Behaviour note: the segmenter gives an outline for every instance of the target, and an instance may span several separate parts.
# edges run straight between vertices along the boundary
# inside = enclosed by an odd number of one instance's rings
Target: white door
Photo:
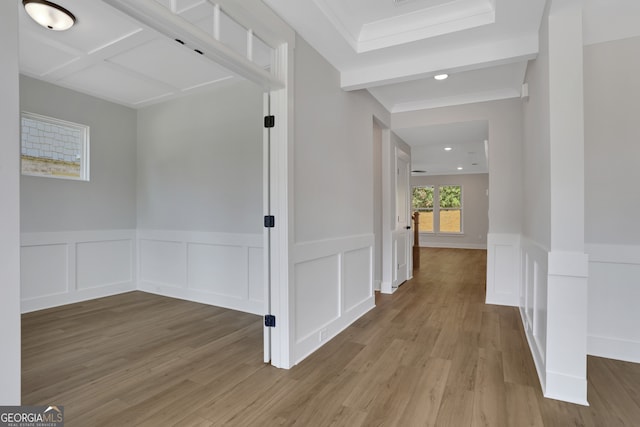
[[[394,234],[394,253],[396,261],[396,275],[394,283],[397,287],[408,279],[411,260],[410,253],[411,247],[410,206],[410,158],[408,154],[401,150],[396,150],[396,226]]]

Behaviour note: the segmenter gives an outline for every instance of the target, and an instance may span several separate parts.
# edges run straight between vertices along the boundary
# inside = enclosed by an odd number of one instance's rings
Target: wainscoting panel
[[[23,246],[21,249],[21,296],[23,300],[32,300],[38,298],[54,295],[59,295],[68,293],[69,289],[69,246],[66,242],[57,244],[44,244],[36,246]]]
[[[76,254],[77,288],[82,289],[102,287],[120,283],[133,283],[133,274],[134,270],[133,266],[134,254],[134,240],[129,239],[125,240],[121,240],[94,242],[78,242],[76,248]]]
[[[528,343],[533,357],[543,390],[546,382],[546,353],[547,331],[547,303],[548,251],[536,243],[525,238],[521,238],[521,271],[522,275],[520,301],[519,307]]]
[[[238,234],[188,231],[138,230],[139,252],[139,274],[138,289],[148,292],[232,309],[257,314],[264,314],[263,262],[263,236],[259,234]]]
[[[375,306],[373,290],[373,255],[374,235],[371,234],[297,244],[294,248],[294,280],[291,297],[295,304],[295,314],[293,318],[294,344],[294,362],[298,363]]]
[[[85,231],[22,233],[21,241],[21,312],[28,312],[135,290],[135,230],[91,230]]]
[[[589,256],[588,303],[588,333],[587,350],[590,355],[632,362],[640,364],[640,245],[620,245],[588,244],[585,248]]]
[[[502,234],[488,233],[487,272],[487,284],[486,303],[491,304],[514,306],[518,306],[519,301],[520,263],[520,234]]]

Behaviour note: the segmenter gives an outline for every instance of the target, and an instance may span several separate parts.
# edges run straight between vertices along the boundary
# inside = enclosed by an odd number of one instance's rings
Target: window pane
[[[425,186],[423,187],[413,187],[412,194],[412,209],[419,212],[419,232],[434,232],[434,213],[433,215],[434,190],[434,186]]]
[[[433,208],[434,189],[433,186],[427,186],[425,187],[414,187],[412,197],[412,207],[414,210],[419,209]]]
[[[459,208],[462,206],[461,201],[461,186],[440,186],[439,191],[439,204],[440,208]]]
[[[433,218],[434,218],[432,209],[429,211],[419,211],[419,232],[433,232],[434,230],[433,223],[434,225]]]
[[[439,216],[440,222],[440,232],[461,233],[461,210],[457,209],[448,209],[444,210],[440,210]]]

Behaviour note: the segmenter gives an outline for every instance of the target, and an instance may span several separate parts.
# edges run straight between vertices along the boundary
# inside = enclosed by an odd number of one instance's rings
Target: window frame
[[[90,182],[90,169],[89,165],[90,155],[90,128],[89,126],[31,112],[27,111],[22,111],[20,117],[20,128],[21,132],[20,139],[20,164],[21,175],[38,177]],[[33,172],[23,171],[23,128],[24,128],[23,119],[27,119],[51,125],[68,128],[80,132],[80,167],[79,176],[67,176]]]

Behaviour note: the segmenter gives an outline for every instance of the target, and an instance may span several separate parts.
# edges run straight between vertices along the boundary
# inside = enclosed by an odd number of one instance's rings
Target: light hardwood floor
[[[422,249],[422,269],[393,295],[377,295],[377,307],[289,372],[262,364],[262,330],[260,317],[219,308],[135,292],[23,315],[23,404],[64,404],[67,426],[259,426],[282,425],[313,426],[557,426],[640,426],[640,365],[589,357],[589,408],[543,398],[516,308],[484,305],[486,252],[476,250]]]

